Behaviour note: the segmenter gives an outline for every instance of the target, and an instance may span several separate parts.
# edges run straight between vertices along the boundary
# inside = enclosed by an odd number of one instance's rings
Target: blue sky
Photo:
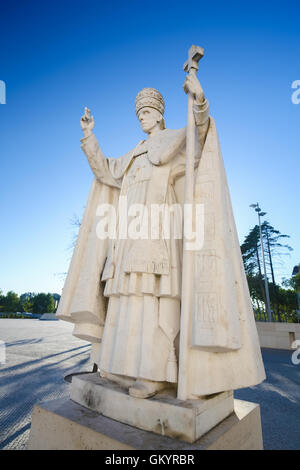
[[[74,231],[70,221],[74,214],[81,218],[93,176],[80,147],[81,130],[79,121],[85,106],[90,108],[95,118],[95,132],[106,156],[117,157],[125,153],[143,137],[134,112],[134,99],[139,89],[149,86],[159,89],[165,97],[167,128],[185,127],[187,100],[182,88],[184,73],[182,69],[189,47],[194,43],[205,48],[205,58],[201,61],[198,75],[210,104],[211,115],[215,118],[220,138],[240,241],[258,220],[248,204],[259,201],[271,224],[291,237],[289,243],[295,250],[277,270],[277,280],[290,276],[292,267],[300,261],[299,186],[299,140],[300,106],[292,103],[292,81],[300,79],[300,3],[296,1],[212,1],[135,1],[13,0],[1,5],[0,28],[1,52],[0,79],[5,81],[7,89],[7,103],[0,106],[0,194],[1,222],[0,259],[0,290],[13,290],[20,294],[29,291],[60,292],[72,252],[70,248]]]

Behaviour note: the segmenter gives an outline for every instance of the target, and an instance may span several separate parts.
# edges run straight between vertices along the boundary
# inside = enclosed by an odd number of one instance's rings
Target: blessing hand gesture
[[[94,127],[94,118],[91,114],[90,110],[86,107],[85,108],[85,113],[81,118],[80,123],[85,137],[87,137],[92,134],[92,131]]]

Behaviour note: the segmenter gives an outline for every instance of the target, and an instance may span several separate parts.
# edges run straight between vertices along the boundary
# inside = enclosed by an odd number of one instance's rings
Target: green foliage
[[[299,270],[297,274],[293,276],[289,279],[284,279],[282,283],[286,288],[290,288],[300,294],[300,263],[298,266]]]
[[[285,314],[288,320],[294,319],[296,322],[296,310],[298,306],[298,304],[297,295],[295,291],[291,289],[285,289],[281,287],[278,288],[278,293],[279,305],[283,308],[285,309]]]
[[[275,285],[275,279],[273,263],[273,258],[280,258],[285,255],[290,253],[292,249],[289,245],[281,243],[284,240],[290,237],[281,233],[273,227],[266,221],[264,221],[261,226],[263,239],[264,252],[267,270],[272,278],[272,281]],[[249,233],[245,238],[244,242],[241,246],[241,250],[243,258],[246,274],[257,275],[257,274],[261,275],[263,269],[260,236],[259,226],[255,224],[255,227],[249,231]]]
[[[255,276],[257,272],[261,273],[260,258],[259,254],[260,240],[259,228],[257,225],[252,229],[251,229],[249,233],[245,238],[244,242],[241,246],[241,250],[245,269],[247,275]]]
[[[272,279],[272,283],[268,281],[270,299],[273,321],[278,321],[297,322],[297,317],[296,313],[297,307],[297,289],[300,288],[300,273],[291,279],[284,282],[282,287],[275,282],[275,277],[273,259],[275,257],[280,257],[285,254],[289,253],[293,249],[288,245],[281,242],[290,236],[283,235],[266,221],[261,225],[263,239],[264,253],[267,269],[267,275]],[[265,305],[265,290],[259,226],[257,225],[250,230],[243,243],[241,249],[247,280],[255,314],[257,320],[267,320]]]
[[[7,318],[16,318],[14,314],[17,312],[26,312],[42,314],[45,313],[54,313],[56,309],[56,306],[60,298],[59,294],[43,293],[39,293],[37,294],[30,292],[22,294],[20,297],[14,292],[10,290],[5,296],[0,289],[0,312],[7,312],[8,315],[14,315]],[[26,318],[24,315],[22,316],[18,316],[17,318]]]
[[[2,311],[3,307],[4,300],[5,296],[4,296],[2,291],[0,288],[0,311]]]
[[[33,299],[35,296],[35,294],[31,292],[29,292],[21,295],[20,298],[21,311],[24,312],[33,312]]]
[[[23,314],[16,315],[18,314],[15,313],[8,313],[6,314],[1,315],[0,319],[4,318],[15,319],[24,319],[29,318]]]
[[[40,293],[33,297],[32,302],[32,313],[39,313],[37,314],[46,313],[53,313],[55,309],[55,303],[53,298],[51,294]]]
[[[11,312],[15,312],[19,311],[20,304],[20,300],[18,295],[14,292],[13,291],[9,291],[6,295],[7,296],[2,296],[1,303],[1,309],[2,311]]]

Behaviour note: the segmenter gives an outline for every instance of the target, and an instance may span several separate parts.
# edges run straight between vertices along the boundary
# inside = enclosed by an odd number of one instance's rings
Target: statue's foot
[[[101,377],[108,379],[108,380],[113,382],[124,388],[128,388],[134,384],[135,379],[125,376],[118,375],[114,374],[106,373],[108,372],[101,371],[100,373]]]
[[[162,390],[166,388],[167,386],[166,382],[159,382],[151,381],[143,379],[137,379],[133,386],[129,388],[129,395],[136,398],[148,398],[155,395],[157,393]]]

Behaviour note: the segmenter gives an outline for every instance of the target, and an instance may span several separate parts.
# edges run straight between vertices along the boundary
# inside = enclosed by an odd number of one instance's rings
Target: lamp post
[[[270,300],[268,282],[266,271],[266,267],[265,260],[263,242],[262,232],[261,225],[261,217],[265,216],[267,212],[263,212],[260,208],[258,203],[254,204],[251,204],[250,207],[254,208],[258,215],[261,246],[261,251],[263,263],[264,273],[265,290],[266,296],[266,307],[268,319],[269,322],[272,322],[272,317],[270,304]]]

